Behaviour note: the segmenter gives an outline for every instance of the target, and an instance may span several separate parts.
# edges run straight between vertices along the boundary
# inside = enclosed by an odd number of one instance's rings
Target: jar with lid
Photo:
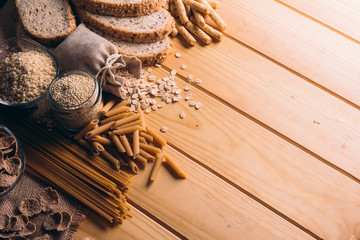
[[[100,85],[96,78],[87,72],[80,70],[74,70],[63,74],[54,79],[49,86],[48,97],[48,102],[51,109],[55,116],[56,121],[64,128],[71,131],[79,131],[92,120],[100,117],[100,110],[103,106],[101,85]]]

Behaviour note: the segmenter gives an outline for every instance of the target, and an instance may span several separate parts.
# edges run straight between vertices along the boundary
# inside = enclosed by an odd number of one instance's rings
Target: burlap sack
[[[120,69],[125,69],[127,70],[136,77],[139,78],[141,73],[141,61],[134,56],[127,56],[118,54],[118,49],[114,44],[90,30],[84,24],[80,24],[54,51],[54,53],[57,58],[62,72],[75,69],[81,69],[98,76],[98,80],[101,82],[103,90],[120,97],[120,91],[119,89],[125,81],[125,78],[115,73]]]

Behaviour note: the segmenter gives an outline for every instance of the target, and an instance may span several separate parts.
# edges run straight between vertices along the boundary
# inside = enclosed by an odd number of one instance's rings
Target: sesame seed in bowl
[[[28,38],[20,37],[15,37],[0,43],[0,104],[11,107],[27,108],[31,108],[35,107],[39,104],[40,100],[45,98],[51,81],[58,75],[59,69],[57,61],[53,54],[40,44]]]

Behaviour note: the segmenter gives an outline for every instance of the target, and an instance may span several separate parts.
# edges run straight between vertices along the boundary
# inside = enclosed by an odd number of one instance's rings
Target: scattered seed
[[[147,68],[147,72],[152,72],[152,68],[148,67],[150,68]]]
[[[188,79],[190,82],[193,78],[193,75],[191,74],[189,74]]]
[[[152,105],[151,108],[154,112],[155,111],[159,108],[155,105]]]
[[[156,77],[155,75],[150,75],[148,79],[149,82],[151,82],[155,81]]]
[[[188,85],[184,87],[184,91],[189,91],[190,90],[190,86]]]
[[[181,94],[181,89],[177,89],[175,92],[176,96],[177,95]]]
[[[181,53],[177,52],[176,54],[175,52],[175,57],[180,58],[181,57]]]
[[[189,99],[193,96],[190,94],[186,96],[185,99],[186,101],[191,100]]]
[[[183,112],[182,111],[179,115],[180,118],[183,119],[185,118],[185,113]]]
[[[200,79],[196,79],[195,82],[197,84],[199,84],[203,81]]]
[[[200,108],[202,104],[199,102],[197,102],[195,106],[195,109],[198,110]]]
[[[157,64],[154,64],[155,67],[160,68],[161,68],[161,65],[156,63]]]
[[[176,74],[176,70],[172,70],[171,72],[171,76],[175,76]]]
[[[189,104],[190,107],[192,107],[196,105],[196,101],[191,101]]]
[[[162,127],[161,126],[160,131],[164,133],[168,131],[168,128],[164,127]]]
[[[162,108],[164,105],[164,103],[162,102],[157,105],[158,108]]]
[[[166,101],[167,105],[168,104],[172,103],[172,99],[171,98],[167,98]]]
[[[144,111],[146,115],[147,114],[150,113],[151,110],[148,108]]]
[[[184,70],[188,67],[184,64],[183,64],[179,67],[183,70]]]

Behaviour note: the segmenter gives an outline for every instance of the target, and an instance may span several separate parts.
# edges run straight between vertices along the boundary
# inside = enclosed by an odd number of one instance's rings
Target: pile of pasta
[[[145,117],[143,112],[139,107],[136,112],[130,111],[130,102],[124,101],[118,103],[117,100],[109,100],[100,111],[102,115],[100,119],[95,119],[74,136],[74,140],[94,154],[99,156],[111,163],[116,170],[124,169],[135,175],[139,173],[139,168],[143,169],[147,166],[148,162],[154,162],[150,176],[149,181],[155,181],[162,163],[167,164],[171,170],[170,172],[177,178],[186,178],[186,174],[181,170],[169,156],[163,154],[162,148],[166,146],[166,140],[152,129],[146,125]]]
[[[169,10],[171,14],[175,19],[176,24],[171,34],[172,36],[176,36],[179,34],[191,45],[195,45],[196,41],[195,36],[202,42],[205,44],[209,44],[212,42],[212,38],[216,39],[217,41],[221,41],[223,37],[222,31],[226,30],[226,24],[223,20],[217,13],[215,9],[217,6],[217,0],[169,0]],[[207,23],[206,17],[212,20],[212,22],[216,25],[216,29]]]

